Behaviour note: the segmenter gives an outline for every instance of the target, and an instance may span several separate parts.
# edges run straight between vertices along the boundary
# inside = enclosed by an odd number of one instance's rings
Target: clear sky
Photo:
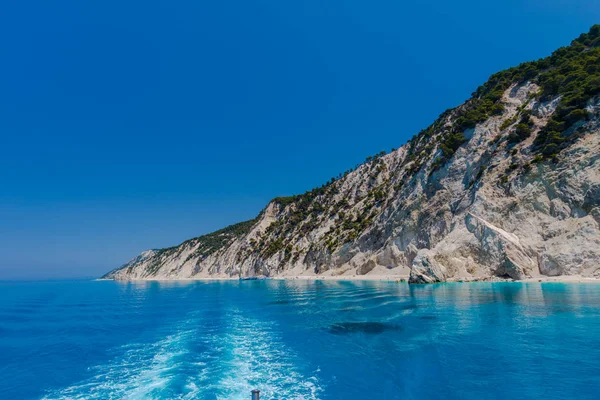
[[[171,246],[193,237],[255,216],[272,197],[304,192],[384,149],[400,146],[447,108],[458,105],[492,73],[520,63],[548,55],[600,21],[598,1],[553,0],[461,1],[220,0],[216,1],[19,1],[0,4],[0,279],[97,276],[125,262],[145,249]]]

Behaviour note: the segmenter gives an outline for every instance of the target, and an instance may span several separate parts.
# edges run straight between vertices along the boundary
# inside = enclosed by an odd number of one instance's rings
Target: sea
[[[250,399],[252,389],[260,390],[260,399],[600,399],[600,284],[588,283],[489,282],[412,285],[401,282],[264,280],[260,281],[218,281],[138,282],[82,281],[0,282],[0,399]]]

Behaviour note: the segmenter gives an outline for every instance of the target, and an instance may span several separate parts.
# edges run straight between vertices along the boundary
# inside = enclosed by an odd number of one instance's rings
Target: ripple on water
[[[276,300],[266,303],[269,305],[282,305],[293,304],[294,302],[290,300]]]

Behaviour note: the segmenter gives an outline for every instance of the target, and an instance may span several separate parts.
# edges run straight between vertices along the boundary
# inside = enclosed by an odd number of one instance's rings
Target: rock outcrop
[[[522,65],[495,75],[461,106],[443,113],[436,122],[399,149],[369,157],[365,163],[304,194],[272,200],[256,219],[187,241],[176,247],[147,251],[104,277],[112,279],[170,279],[251,276],[335,275],[410,274],[410,283],[428,283],[462,279],[525,278],[541,276],[572,275],[600,278],[600,26],[593,29],[546,59]],[[566,62],[582,67],[561,70]]]

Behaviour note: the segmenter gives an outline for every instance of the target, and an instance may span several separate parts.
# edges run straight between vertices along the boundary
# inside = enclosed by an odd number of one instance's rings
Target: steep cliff
[[[495,74],[461,106],[445,112],[432,124],[399,149],[367,158],[365,163],[318,188],[300,195],[272,200],[257,218],[187,241],[176,247],[146,252],[104,277],[114,279],[166,279],[250,276],[287,276],[313,274],[342,275],[390,273],[410,276],[410,282],[424,283],[458,279],[514,278],[563,275],[600,276],[600,26],[595,26],[568,46],[557,50],[549,57]]]

